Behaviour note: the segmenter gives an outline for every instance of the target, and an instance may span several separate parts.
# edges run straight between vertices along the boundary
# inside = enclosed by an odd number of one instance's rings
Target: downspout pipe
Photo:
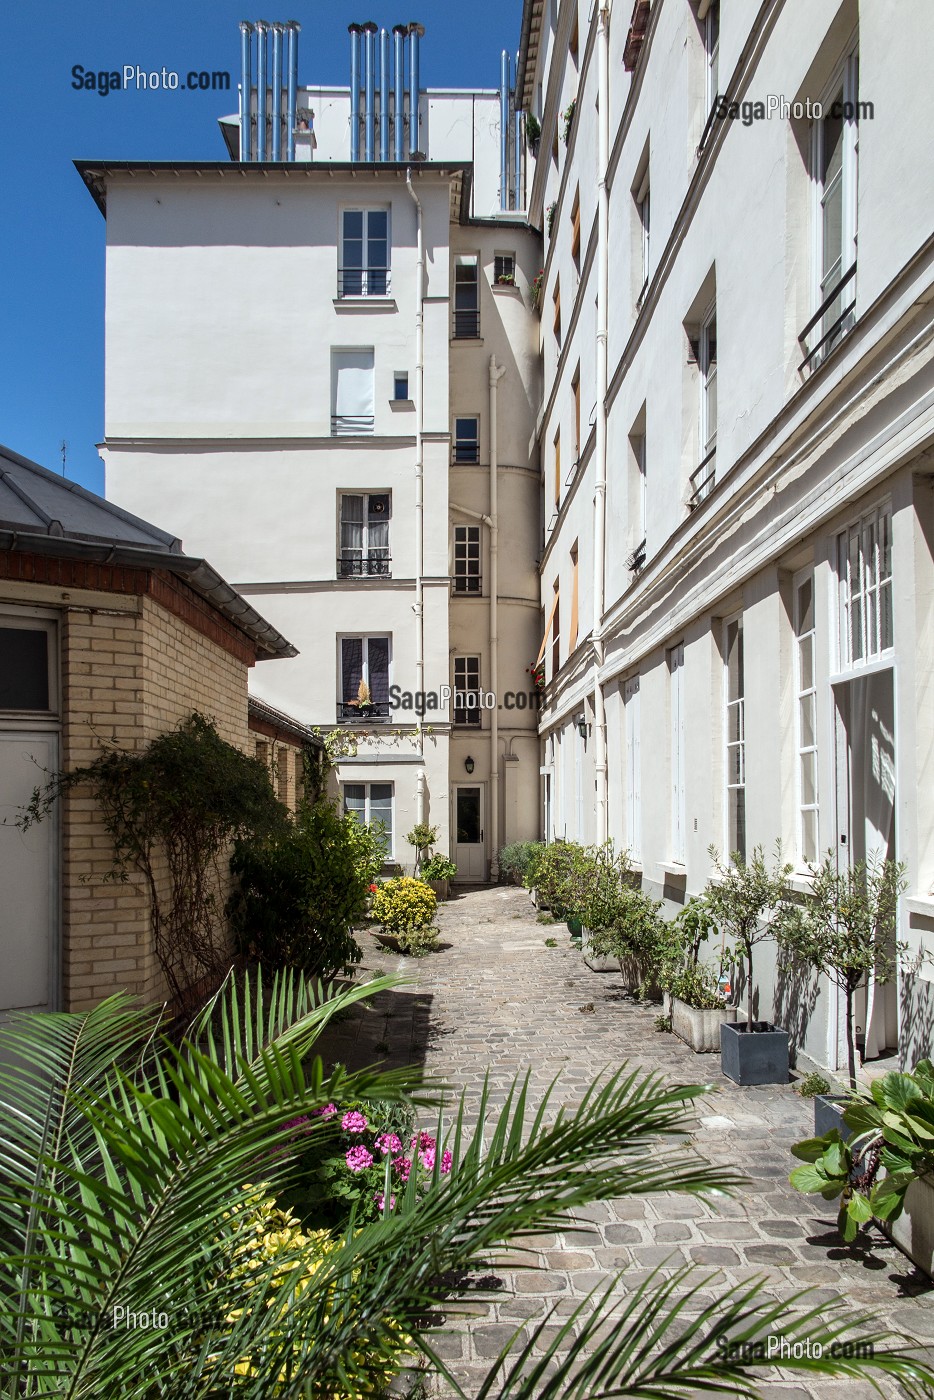
[[[400,163],[405,159],[405,135],[404,98],[405,76],[404,44],[407,28],[403,25],[397,25],[393,28],[394,52],[394,111],[393,118],[394,160]]]
[[[365,72],[365,145],[364,158],[366,162],[373,162],[375,158],[375,126],[376,110],[375,87],[376,45],[377,25],[371,21],[364,24]]]
[[[272,23],[272,76],[271,80],[272,90],[271,115],[271,160],[275,162],[281,161],[282,95],[282,45],[283,27],[281,23]]]
[[[257,38],[257,77],[256,158],[258,162],[264,162],[266,158],[267,88],[267,60],[266,62],[268,25],[266,21],[258,21],[255,27]]]
[[[416,413],[415,470],[415,536],[416,554],[415,577],[416,656],[416,691],[421,694],[425,692],[424,627],[424,321],[425,279],[424,224],[422,205],[413,187],[411,169],[406,170],[406,188],[416,207],[416,301],[415,324],[415,409]],[[425,819],[424,718],[416,714],[417,751],[422,761],[417,771],[416,806],[416,821],[421,824]]]
[[[607,420],[606,405],[608,374],[608,201],[607,174],[609,155],[609,6],[601,6],[598,12],[597,37],[598,73],[598,145],[597,158],[598,194],[596,380],[595,469],[594,571],[593,578],[594,613],[592,635],[593,640],[596,815],[597,844],[605,843],[608,833],[608,773],[605,695],[599,673],[604,659],[603,623],[605,604],[606,505],[607,477]]]
[[[243,20],[239,25],[241,37],[240,127],[239,158],[240,162],[249,162],[252,158],[252,77],[251,71],[252,53],[252,39],[253,25]]]
[[[500,109],[500,209],[506,211],[509,207],[509,174],[508,170],[509,156],[509,103],[511,68],[511,59],[509,53],[504,49],[501,54]]]
[[[410,92],[409,115],[409,148],[411,157],[415,157],[420,151],[419,140],[420,50],[420,39],[424,36],[425,30],[421,23],[413,22],[409,24],[410,46]]]
[[[497,366],[495,355],[490,357],[489,372],[490,477],[489,489],[490,531],[490,610],[489,633],[490,661],[490,689],[495,697],[499,695],[498,676],[498,453],[497,400],[498,384],[506,372],[505,366]],[[499,876],[498,855],[499,846],[500,778],[498,709],[495,703],[490,712],[490,774],[491,784],[490,809],[491,853],[490,878],[496,882]]]
[[[295,130],[297,118],[298,54],[300,24],[293,20],[287,23],[288,39],[288,75],[287,98],[286,137],[287,161],[294,162],[295,157]]]
[[[360,157],[360,131],[359,108],[360,82],[360,42],[362,28],[359,24],[353,23],[348,26],[351,40],[350,116],[350,162],[358,162]]]
[[[380,90],[379,125],[379,161],[388,163],[390,156],[390,97],[391,81],[390,58],[390,38],[387,30],[383,28],[380,32]]]

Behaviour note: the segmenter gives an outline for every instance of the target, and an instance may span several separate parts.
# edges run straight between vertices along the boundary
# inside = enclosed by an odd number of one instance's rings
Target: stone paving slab
[[[812,1103],[799,1099],[791,1085],[738,1088],[720,1072],[719,1055],[696,1055],[675,1037],[653,1029],[659,1006],[637,1004],[625,994],[618,974],[592,972],[569,942],[565,926],[540,924],[525,890],[497,887],[462,893],[438,911],[444,951],[415,961],[387,951],[372,933],[364,933],[366,975],[389,971],[403,975],[412,984],[381,996],[335,1029],[326,1050],[348,1065],[424,1063],[431,1074],[467,1091],[474,1108],[486,1073],[494,1105],[502,1104],[515,1075],[530,1070],[532,1104],[558,1074],[562,1079],[554,1102],[573,1106],[599,1070],[625,1063],[680,1084],[707,1083],[716,1090],[699,1104],[694,1135],[697,1149],[710,1163],[744,1173],[751,1182],[737,1199],[719,1198],[717,1208],[693,1197],[671,1194],[600,1203],[579,1213],[578,1228],[529,1242],[539,1273],[502,1269],[502,1289],[439,1348],[467,1393],[518,1325],[539,1320],[556,1304],[556,1327],[589,1290],[622,1268],[621,1296],[660,1267],[666,1272],[687,1262],[708,1268],[700,1303],[763,1276],[770,1295],[784,1299],[804,1287],[815,1287],[814,1304],[841,1295],[921,1340],[934,1339],[934,1285],[878,1232],[849,1248],[836,1233],[834,1205],[801,1195],[788,1184],[791,1143],[813,1133]],[[763,1393],[784,1399],[835,1400],[874,1392],[850,1382],[785,1380],[777,1370]]]

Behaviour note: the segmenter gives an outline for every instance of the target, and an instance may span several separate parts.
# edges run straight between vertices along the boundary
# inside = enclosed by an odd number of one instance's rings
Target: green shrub
[[[812,1098],[821,1095],[829,1093],[831,1089],[830,1083],[821,1075],[815,1072],[810,1072],[802,1077],[796,1087],[796,1092],[803,1098],[808,1097]]]
[[[724,1009],[726,1001],[720,990],[718,973],[708,964],[695,963],[686,965],[672,975],[660,979],[660,984],[673,996],[693,1007],[702,1010]]]
[[[360,822],[355,813],[347,813],[346,834],[361,879],[368,888],[375,882],[385,863],[385,823],[378,821],[368,825]]]
[[[399,945],[404,953],[412,957],[420,958],[438,950],[439,946],[438,930],[432,924],[407,928],[399,932],[397,936]]]
[[[502,847],[498,854],[498,862],[500,877],[515,884],[531,887],[531,883],[526,877],[535,859],[544,848],[543,842],[517,842]]]
[[[642,995],[657,982],[668,938],[666,922],[660,917],[661,902],[652,899],[640,891],[628,887],[621,893],[613,927],[593,931],[590,948],[597,955],[618,958],[624,978],[630,986],[639,988]]]
[[[422,863],[420,870],[420,879],[427,881],[436,881],[451,880],[456,876],[457,870],[456,864],[448,858],[439,854],[434,854]]]
[[[341,816],[330,803],[322,802],[304,812],[281,836],[236,843],[230,866],[238,885],[226,906],[238,951],[272,968],[296,967],[306,974],[329,978],[340,972],[349,973],[363,955],[351,932],[365,914],[369,883],[367,859],[360,858],[368,838],[353,816]]]
[[[556,841],[544,847],[534,860],[534,887],[541,903],[549,907],[557,918],[568,918],[572,913],[575,890],[579,888],[583,869],[588,858],[586,849],[573,842]]]
[[[570,880],[569,901],[572,912],[591,931],[613,927],[620,917],[625,917],[627,896],[632,889],[633,872],[628,858],[628,852],[616,853],[612,841],[604,845],[587,848],[576,861]]]
[[[432,924],[437,908],[437,896],[424,881],[401,875],[386,882],[379,887],[373,899],[372,914],[386,932],[395,935],[403,935],[411,930],[424,928]]]

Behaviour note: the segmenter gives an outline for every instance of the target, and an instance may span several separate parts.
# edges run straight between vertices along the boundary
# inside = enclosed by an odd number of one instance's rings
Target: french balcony
[[[716,481],[716,445],[705,456],[690,478],[690,493],[688,501],[689,509],[693,510],[711,493]]]
[[[371,268],[342,268],[338,270],[338,280],[337,293],[339,299],[350,298],[383,297],[390,295],[391,287],[391,278],[390,269],[383,267]]]
[[[388,700],[384,702],[373,701],[365,702],[354,700],[349,702],[338,701],[336,709],[336,719],[338,724],[367,724],[375,722],[387,722],[390,718],[390,706]]]
[[[853,326],[855,319],[856,294],[855,283],[857,265],[855,261],[830,291],[798,337],[804,357],[798,369],[802,371],[815,369]]]
[[[391,557],[387,554],[372,553],[365,555],[343,555],[337,558],[337,576],[342,579],[372,577],[389,577],[391,573]]]

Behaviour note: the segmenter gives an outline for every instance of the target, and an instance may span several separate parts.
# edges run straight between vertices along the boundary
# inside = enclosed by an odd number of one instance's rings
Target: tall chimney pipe
[[[257,126],[256,159],[260,162],[266,161],[266,128],[267,86],[266,59],[268,24],[262,20],[257,22],[255,28],[257,36]]]
[[[522,188],[522,129],[523,115],[521,111],[516,110],[514,116],[514,167],[513,172],[514,194],[514,202],[513,207],[517,211],[523,207]],[[518,94],[514,100],[518,103]]]
[[[405,158],[404,115],[404,42],[407,30],[402,24],[393,27],[394,51],[394,160],[401,163]]]
[[[251,123],[252,95],[251,57],[253,25],[243,20],[239,25],[241,37],[241,70],[239,158],[241,162],[249,162],[252,158]]]
[[[420,42],[425,32],[424,26],[417,22],[412,22],[408,25],[410,38],[410,94],[409,143],[410,155],[414,157],[420,150],[419,138]]]
[[[350,117],[350,158],[352,162],[359,161],[360,143],[359,101],[360,91],[360,40],[363,27],[356,23],[351,23],[348,27],[351,38],[351,94]]]
[[[500,115],[501,126],[500,139],[501,178],[500,189],[500,200],[501,210],[509,210],[509,185],[508,172],[509,150],[509,103],[511,68],[511,60],[508,51],[503,50],[501,54]]]
[[[388,162],[390,157],[390,95],[391,81],[390,58],[390,41],[388,32],[385,28],[380,31],[380,79],[379,158],[381,162]]]
[[[271,113],[271,159],[275,162],[281,161],[282,95],[282,47],[283,25],[276,21],[272,26],[272,73],[271,84],[272,90]]]
[[[288,61],[286,135],[286,159],[292,163],[295,158],[295,129],[297,117],[298,53],[298,39],[301,25],[296,21],[292,20],[287,23],[288,45]]]
[[[365,39],[365,161],[372,163],[375,159],[375,77],[376,55],[376,36],[379,28],[374,22],[370,21],[364,25]]]

